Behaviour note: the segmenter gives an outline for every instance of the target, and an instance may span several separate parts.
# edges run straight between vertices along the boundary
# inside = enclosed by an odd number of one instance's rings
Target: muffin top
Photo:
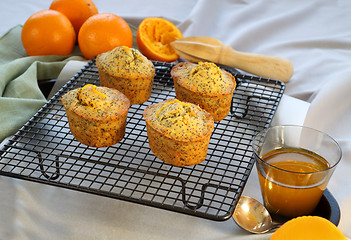
[[[173,78],[178,84],[191,91],[196,92],[200,94],[212,95],[225,94],[234,90],[236,85],[235,78],[231,74],[226,71],[219,68],[216,64],[208,62],[200,62],[197,64],[185,62],[178,64],[172,68],[171,73]]]
[[[74,89],[63,95],[61,100],[65,108],[70,110],[78,115],[82,116],[82,117],[98,121],[107,120],[117,117],[126,113],[129,109],[130,103],[127,97],[123,94],[117,90],[105,87],[98,87],[92,84],[88,84],[81,88]]]
[[[214,121],[212,115],[205,111],[195,104],[182,102],[177,99],[169,99],[162,102],[155,104],[151,105],[145,109],[144,113],[144,117],[146,121],[151,127],[169,137],[182,141],[189,141],[197,139],[213,131],[214,125]]]
[[[153,63],[149,60],[136,49],[123,46],[121,47],[117,47],[110,51],[100,54],[96,58],[96,63],[100,70],[105,71],[114,76],[119,77],[123,77],[129,74],[141,73],[146,76],[153,76],[155,71]]]

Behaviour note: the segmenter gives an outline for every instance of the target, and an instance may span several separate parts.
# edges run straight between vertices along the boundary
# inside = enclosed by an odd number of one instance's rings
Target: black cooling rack
[[[154,62],[156,73],[151,98],[144,104],[131,106],[128,114],[125,138],[120,143],[108,148],[94,148],[86,146],[76,141],[70,132],[64,109],[60,100],[62,95],[68,91],[89,83],[99,85],[98,72],[93,59],[79,72],[9,140],[3,144],[0,154],[0,174],[7,176],[123,200],[219,221],[230,218],[247,181],[254,162],[252,157],[251,140],[255,133],[269,126],[286,86],[279,81],[249,76],[232,71],[236,78],[237,84],[229,116],[215,124],[206,160],[197,165],[188,167],[175,167],[162,162],[154,156],[149,148],[145,124],[142,114],[147,106],[175,96],[170,70],[173,65],[168,63]]]

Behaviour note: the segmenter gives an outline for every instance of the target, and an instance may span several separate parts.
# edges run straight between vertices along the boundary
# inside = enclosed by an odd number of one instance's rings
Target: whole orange
[[[98,13],[98,9],[97,8],[92,0],[53,0],[50,6],[50,9],[58,11],[64,14],[71,22],[75,30],[77,36],[78,36],[79,30],[82,24],[90,17]]]
[[[76,36],[75,32],[71,23],[66,16],[59,12],[54,10],[42,10],[31,15],[24,24],[22,29],[21,36],[22,43],[26,51],[29,56],[42,55],[69,55],[72,51],[75,45],[76,41]]]
[[[137,34],[137,42],[139,50],[147,57],[152,60],[170,62],[175,60],[179,57],[174,50],[170,44],[172,42],[178,39],[183,37],[181,32],[174,24],[167,20],[162,18],[153,17],[149,17],[144,19],[138,27]]]
[[[91,59],[100,54],[112,50],[117,47],[122,46],[132,47],[133,43],[133,37],[132,32],[129,26],[126,21],[122,18],[114,14],[108,13],[99,13],[87,19],[85,23],[81,27],[78,37],[78,41],[80,49],[83,55],[87,59]]]
[[[313,240],[329,239],[336,240],[346,240],[345,236],[341,232],[333,223],[326,219],[318,216],[301,216],[303,217],[298,217],[288,221],[281,226],[271,237],[271,240],[300,240],[304,239]]]

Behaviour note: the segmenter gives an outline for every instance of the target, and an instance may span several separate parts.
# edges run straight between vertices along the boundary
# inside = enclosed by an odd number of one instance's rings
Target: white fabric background
[[[167,18],[175,22],[185,36],[207,36],[214,37],[240,51],[266,54],[289,58],[294,63],[295,73],[286,87],[285,101],[280,106],[274,124],[289,123],[304,124],[326,132],[338,141],[343,151],[343,158],[330,181],[329,189],[337,200],[342,212],[339,228],[349,237],[351,237],[351,146],[351,14],[351,1],[347,0],[222,0],[218,1],[208,0],[184,0],[170,1],[152,0],[146,1],[94,0],[100,12],[111,12],[123,17],[135,26],[144,18],[150,16],[159,16]],[[238,228],[232,220],[224,222],[215,222],[107,198],[71,191],[0,176],[0,239],[184,239],[269,239],[270,235],[251,235]],[[0,1],[0,35],[15,25],[23,24],[28,17],[35,12],[49,7],[51,1],[43,0],[25,0],[21,1]],[[245,190],[245,194],[260,199],[255,171],[254,169]],[[63,71],[74,74],[75,67]]]

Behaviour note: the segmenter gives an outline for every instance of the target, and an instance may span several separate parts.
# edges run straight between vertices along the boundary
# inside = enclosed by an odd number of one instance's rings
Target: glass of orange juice
[[[253,148],[263,200],[265,205],[274,218],[278,220],[284,220],[299,216],[310,214],[316,208],[334,170],[342,156],[341,149],[337,142],[330,136],[320,131],[310,128],[302,126],[291,126],[278,126],[267,128],[256,135],[253,140]]]

